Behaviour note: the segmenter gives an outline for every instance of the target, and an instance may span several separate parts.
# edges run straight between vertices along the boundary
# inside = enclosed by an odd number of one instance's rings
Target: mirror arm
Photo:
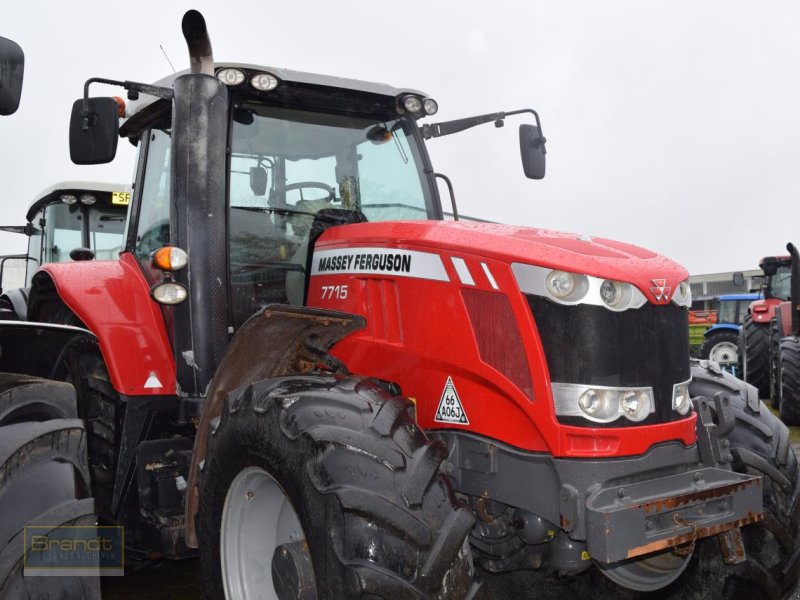
[[[174,96],[173,90],[169,88],[129,81],[121,81],[102,78],[89,78],[84,85],[84,93],[81,114],[83,121],[82,129],[85,131],[89,129],[89,110],[88,106],[89,90],[90,83],[99,83],[120,86],[129,91],[128,98],[132,100],[138,98],[138,93],[143,93],[167,100],[171,100]]]
[[[419,128],[424,139],[429,139],[459,132],[485,123],[494,122],[496,127],[502,127],[504,124],[504,119],[509,116],[527,113],[533,114],[541,136],[536,140],[537,146],[546,144],[546,138],[544,138],[538,113],[534,110],[529,108],[512,111],[487,114],[478,116],[432,124],[424,124]]]

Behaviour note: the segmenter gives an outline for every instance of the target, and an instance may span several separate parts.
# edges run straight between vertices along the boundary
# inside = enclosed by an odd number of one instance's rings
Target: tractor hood
[[[326,231],[317,242],[315,250],[356,247],[360,246],[402,248],[439,251],[452,255],[472,255],[509,264],[520,263],[627,282],[637,287],[649,300],[653,301],[652,287],[659,286],[661,290],[669,289],[668,296],[658,298],[661,302],[669,300],[680,282],[688,278],[687,270],[673,261],[643,248],[607,239],[543,229],[499,224],[443,221],[396,221],[357,224],[332,228]]]

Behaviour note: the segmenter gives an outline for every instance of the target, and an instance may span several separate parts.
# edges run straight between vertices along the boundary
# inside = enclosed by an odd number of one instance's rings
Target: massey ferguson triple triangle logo
[[[653,287],[649,288],[654,297],[657,302],[666,303],[669,297],[671,291],[671,287],[666,286],[667,280],[665,279],[652,279]]]

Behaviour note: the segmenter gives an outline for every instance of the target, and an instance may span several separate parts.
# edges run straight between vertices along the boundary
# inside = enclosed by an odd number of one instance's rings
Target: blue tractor
[[[718,362],[722,368],[736,375],[738,370],[739,358],[738,344],[739,332],[741,328],[749,306],[753,301],[761,298],[761,294],[753,293],[744,294],[728,294],[719,296],[719,305],[717,315],[717,323],[711,326],[704,334],[704,339],[700,348],[700,358]]]

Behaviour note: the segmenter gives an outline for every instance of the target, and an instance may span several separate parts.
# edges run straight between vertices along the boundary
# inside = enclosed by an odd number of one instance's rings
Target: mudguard
[[[36,304],[42,301],[36,286],[48,276],[62,301],[87,327],[96,336],[115,390],[124,395],[169,395],[176,394],[175,364],[161,309],[150,297],[149,286],[135,257],[129,253],[123,253],[118,261],[102,261],[67,263],[51,263],[43,266],[36,275],[30,299],[30,316],[35,319],[40,312]]]
[[[359,316],[320,309],[278,305],[271,305],[252,316],[236,333],[210,385],[197,430],[189,473],[188,493],[186,499],[186,545],[197,549],[198,543],[195,526],[195,517],[199,504],[198,469],[206,457],[207,439],[212,421],[220,416],[229,392],[255,382],[274,377],[322,370],[331,373],[347,373],[346,366],[326,353],[335,343],[353,332],[365,327],[365,320]]]
[[[12,321],[0,321],[0,372],[29,375],[50,379],[55,377],[55,371],[68,348],[83,341],[95,340],[95,335],[83,328],[58,324]]]

